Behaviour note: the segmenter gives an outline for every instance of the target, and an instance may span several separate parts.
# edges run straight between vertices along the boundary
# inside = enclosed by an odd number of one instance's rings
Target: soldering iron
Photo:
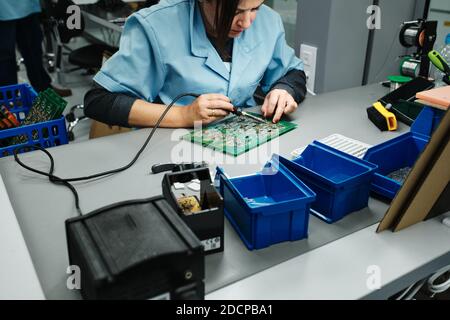
[[[232,113],[238,116],[243,116],[249,118],[258,122],[265,123],[266,121],[251,114],[244,111],[242,111],[234,107]]]

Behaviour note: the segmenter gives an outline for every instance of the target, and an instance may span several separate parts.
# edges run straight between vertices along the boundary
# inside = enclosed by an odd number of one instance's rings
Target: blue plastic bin
[[[315,200],[315,194],[303,183],[274,158],[266,164],[262,171],[252,175],[230,178],[225,175],[222,168],[217,168],[216,179],[219,183],[218,188],[224,200],[224,213],[237,232],[249,250],[264,248],[276,243],[299,240],[307,237],[310,205]]]
[[[301,155],[292,161],[280,156],[280,162],[296,176],[300,179],[316,193],[316,201],[311,204],[311,212],[328,223],[332,223],[339,220],[351,212],[357,211],[367,206],[370,190],[370,185],[372,178],[377,166],[366,161],[357,158],[316,141],[308,145]]]
[[[20,146],[31,146],[38,145],[45,148],[66,144],[68,143],[68,138],[64,116],[59,119],[10,129],[0,130],[0,158],[6,156],[12,155],[14,150]],[[27,84],[19,84],[10,86],[0,87],[0,105],[4,105],[15,115],[19,122],[23,121],[28,113],[37,94],[33,88]],[[27,143],[11,145],[5,147],[1,147],[1,143],[13,138],[22,135],[27,135]],[[21,152],[31,151],[33,148],[23,148]],[[33,134],[37,134],[37,138],[33,140]]]
[[[379,166],[372,181],[371,191],[388,199],[393,199],[403,184],[388,177],[389,174],[398,170],[405,168],[411,168],[417,160],[429,141],[431,135],[438,126],[443,115],[443,111],[429,107],[425,107],[419,115],[411,127],[411,131],[407,133],[368,149],[363,159]]]

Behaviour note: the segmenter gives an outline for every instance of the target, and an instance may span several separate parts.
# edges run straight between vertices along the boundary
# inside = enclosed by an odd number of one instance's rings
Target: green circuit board
[[[259,122],[250,118],[242,116],[230,116],[230,117],[206,127],[201,130],[194,130],[182,137],[182,139],[228,154],[235,156],[240,155],[288,132],[296,128],[296,124],[285,121],[281,121],[274,125],[269,119],[264,123]],[[251,114],[260,117],[257,113]]]

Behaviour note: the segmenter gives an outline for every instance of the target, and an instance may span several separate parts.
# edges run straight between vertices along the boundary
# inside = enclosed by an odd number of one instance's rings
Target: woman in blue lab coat
[[[286,44],[284,30],[280,16],[271,9],[263,4],[264,0],[163,0],[157,5],[140,11],[128,18],[121,40],[119,52],[109,59],[94,79],[94,87],[85,95],[85,112],[87,116],[106,123],[125,126],[153,126],[171,100],[181,93],[197,93],[202,95],[197,99],[186,97],[179,100],[166,116],[161,125],[167,127],[192,127],[195,121],[209,123],[227,115],[234,107],[255,106],[253,95],[259,84],[267,95],[262,106],[264,116],[273,118],[273,122],[278,122],[283,114],[293,113],[306,94],[305,78],[302,61],[295,56],[294,50]]]
[[[51,85],[51,79],[43,67],[42,56],[42,42],[43,38],[40,26],[39,15],[41,9],[39,0],[0,0],[0,86],[12,85],[18,82],[17,72],[16,51],[16,44],[24,60],[28,78],[31,84],[38,92],[51,87],[61,95],[66,96],[70,94],[70,90],[57,88]]]

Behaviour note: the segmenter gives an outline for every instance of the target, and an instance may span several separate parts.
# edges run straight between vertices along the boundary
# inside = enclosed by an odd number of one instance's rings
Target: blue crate
[[[65,118],[61,117],[60,119],[9,129],[0,130],[0,141],[6,141],[15,137],[23,135],[27,136],[27,143],[13,145],[5,147],[0,147],[0,158],[12,155],[15,149],[19,147],[33,146],[37,145],[46,148],[66,144],[68,143],[68,137],[66,127]],[[0,87],[0,105],[4,105],[15,115],[19,122],[23,121],[28,113],[37,94],[33,88],[27,84],[19,84],[4,87]],[[21,152],[30,151],[34,149],[30,148],[23,148]],[[33,133],[37,133],[37,139],[33,139]]]
[[[282,164],[316,193],[316,201],[311,204],[311,212],[328,223],[336,222],[351,212],[357,211],[367,206],[370,190],[370,185],[372,178],[377,166],[368,162],[337,150],[319,142],[315,141],[312,144],[308,145],[301,155],[292,161],[280,156],[280,161]]]
[[[278,162],[276,158],[272,158],[266,165],[262,171],[252,175],[230,178],[225,174],[222,168],[217,167],[216,184],[224,200],[224,213],[249,250],[264,248],[276,243],[299,240],[307,237],[310,205],[315,200],[315,194],[303,183]]]
[[[444,111],[428,107],[425,107],[412,125],[410,132],[380,144],[368,149],[363,159],[379,166],[372,181],[371,191],[388,199],[393,199],[398,191],[403,184],[388,177],[389,174],[406,167],[412,168],[429,141],[432,134],[439,124],[443,116]]]

